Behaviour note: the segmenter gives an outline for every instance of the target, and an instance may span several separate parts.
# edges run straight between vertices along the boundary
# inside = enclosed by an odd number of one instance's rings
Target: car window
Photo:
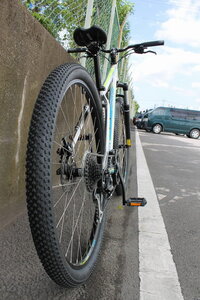
[[[187,111],[181,110],[172,109],[170,110],[172,117],[172,118],[181,119],[186,119],[187,115]]]
[[[189,120],[193,120],[200,121],[200,112],[188,111],[187,114],[187,119]]]
[[[156,108],[152,113],[156,115],[164,115],[166,110],[165,108],[159,107],[160,108]]]
[[[142,116],[142,114],[138,114],[137,117],[137,118],[141,118]]]

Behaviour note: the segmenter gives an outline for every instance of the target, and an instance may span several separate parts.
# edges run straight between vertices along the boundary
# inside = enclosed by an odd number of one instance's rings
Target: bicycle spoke
[[[76,151],[76,154],[74,155],[74,159],[76,159],[78,151],[79,151],[81,144],[81,142],[80,142]],[[87,126],[89,122],[89,117],[86,121],[86,126],[85,124],[84,128],[87,127]],[[91,112],[92,112],[92,111],[91,110]]]
[[[81,178],[78,183],[76,187],[73,192],[73,193],[65,209],[64,210],[64,211],[56,226],[57,229],[61,221],[65,214],[68,207],[71,202],[71,200],[72,200],[74,195],[76,192],[78,188],[78,187],[83,179],[84,178]]]
[[[60,197],[56,202],[54,205],[54,209],[63,197],[66,192],[65,190],[62,195]]]
[[[81,215],[80,226],[78,240],[77,254],[77,258],[76,263],[78,263],[78,260],[79,254],[80,252],[81,259],[82,261],[82,256],[81,241],[81,236],[82,226],[83,214]],[[84,189],[84,194],[83,201],[85,201],[85,191]]]
[[[63,117],[66,123],[68,130],[70,127],[65,114],[62,108],[62,104],[60,107],[60,108],[63,115]]]
[[[64,221],[65,217],[63,217],[62,222],[60,236],[59,241],[61,244],[63,229],[64,225]],[[65,211],[68,196],[68,193],[67,193],[64,205],[64,209]]]
[[[55,141],[52,142],[54,143],[60,147],[64,149],[65,149],[65,147],[59,143]]]
[[[78,114],[76,106],[76,100],[75,102],[76,98],[76,94],[78,86],[76,89],[76,85],[74,88],[75,92],[75,96],[74,93],[72,91],[72,87],[70,87],[70,91],[73,103],[74,111],[73,119],[74,121],[74,125],[75,123],[75,119],[76,121],[75,117],[75,113],[77,116],[77,122],[78,120]],[[73,135],[74,137],[74,133],[73,131]]]
[[[77,226],[80,215],[84,205],[85,201],[82,202],[84,203],[82,203],[80,211],[78,216],[77,219],[76,223],[73,230],[71,238],[69,242],[68,248],[65,254],[65,258],[67,255],[72,242],[75,231]]]
[[[75,199],[74,198],[73,206],[73,210],[72,225],[72,238],[71,242],[72,240],[71,245],[70,260],[70,262],[72,262],[73,250],[73,244],[74,236],[73,232],[75,221],[75,211],[76,211],[75,207],[76,207],[75,203]],[[78,223],[78,218],[77,221]]]
[[[53,189],[57,188],[61,188],[62,186],[62,188],[66,186],[71,186],[76,184],[76,182],[70,182],[72,183],[62,184],[52,186]]]

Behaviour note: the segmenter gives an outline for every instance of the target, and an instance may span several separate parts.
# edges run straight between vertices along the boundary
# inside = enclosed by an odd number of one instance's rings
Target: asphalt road
[[[75,300],[85,299],[90,300],[140,300],[139,256],[138,213],[137,208],[121,208],[121,197],[113,197],[109,207],[105,239],[101,255],[95,272],[86,284],[75,289],[65,289],[58,286],[51,281],[44,271],[36,254],[28,224],[26,210],[12,223],[0,231],[0,247],[1,251],[0,262],[0,300],[34,300],[39,299],[43,300],[50,299],[62,300],[66,299]],[[200,220],[199,216],[200,208],[200,140],[195,140],[169,134],[156,135],[140,131],[139,133],[143,148],[158,200],[168,236],[173,257],[175,263],[184,300],[200,300]],[[137,196],[136,162],[135,147],[132,147],[130,160],[131,164],[128,192],[129,196]],[[163,297],[154,300],[175,300]],[[133,142],[135,134],[132,130]],[[144,213],[146,208],[141,208]]]
[[[157,195],[161,211],[167,231],[173,257],[177,270],[183,296],[185,300],[200,300],[200,139],[196,140],[188,138],[184,136],[176,136],[172,134],[168,134],[164,133],[157,135],[140,130],[140,137],[147,162]]]

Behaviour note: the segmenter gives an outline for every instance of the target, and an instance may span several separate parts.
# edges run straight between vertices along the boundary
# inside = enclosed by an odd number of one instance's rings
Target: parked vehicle
[[[148,114],[153,110],[151,109],[142,114],[142,117],[138,127],[138,129],[146,129],[144,128],[145,124],[145,123],[148,119]]]
[[[133,123],[138,129],[139,127],[137,126],[140,126],[140,123],[142,119],[143,114],[141,113],[136,113],[135,117],[133,119]]]
[[[136,113],[135,117],[133,119],[133,124],[139,129],[143,129],[144,125],[144,122],[143,121],[146,115],[149,111],[152,111],[152,109],[151,109],[141,112]]]
[[[170,132],[177,134],[186,134],[190,138],[198,139],[200,135],[200,111],[191,110],[166,107],[158,107],[152,111],[147,113],[144,120],[144,127],[148,132],[148,130],[158,134],[163,131]]]

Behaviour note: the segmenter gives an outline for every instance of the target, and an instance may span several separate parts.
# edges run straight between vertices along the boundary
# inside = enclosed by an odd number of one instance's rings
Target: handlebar
[[[124,48],[117,49],[117,48],[107,50],[105,49],[101,49],[102,52],[107,53],[113,53],[111,52],[115,51],[115,53],[119,53],[124,52],[130,49],[134,50],[135,53],[140,53],[138,54],[147,53],[143,51],[149,47],[159,46],[164,45],[164,41],[162,40],[158,40],[156,41],[144,42],[142,43],[130,45]],[[70,53],[76,53],[91,52],[87,49],[89,48],[84,47],[86,48],[80,48],[68,49],[67,52]]]
[[[159,46],[164,45],[164,41],[163,40],[160,40],[156,41],[144,42],[142,43],[130,45],[124,48],[118,49],[116,49],[116,52],[120,53],[123,52],[128,51],[126,50],[132,49],[137,53],[142,53],[144,49],[148,48],[149,47]],[[111,49],[109,50],[101,50],[106,53],[109,53],[113,50]]]

